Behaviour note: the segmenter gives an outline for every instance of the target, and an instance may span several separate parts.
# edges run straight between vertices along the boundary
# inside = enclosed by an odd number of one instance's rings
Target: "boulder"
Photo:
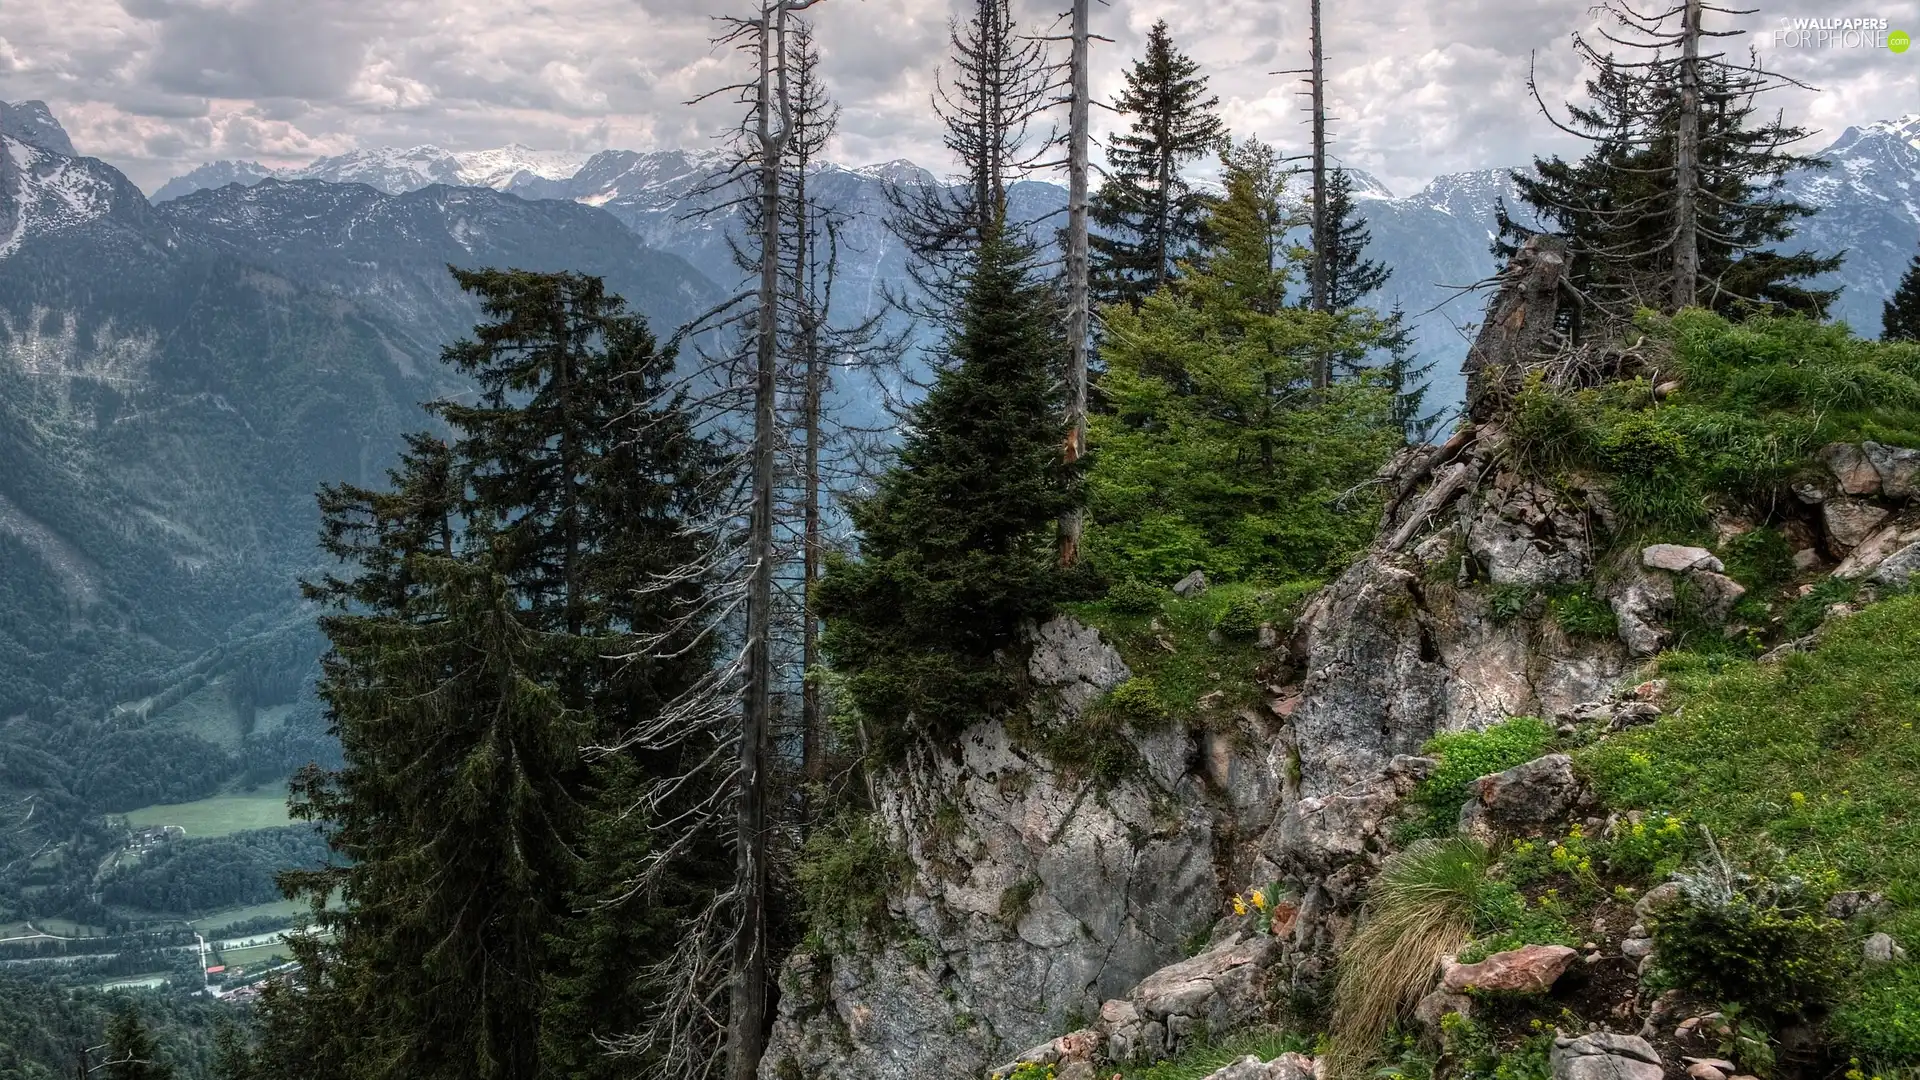
[[[1830,545],[1837,551],[1850,551],[1869,538],[1890,515],[1890,510],[1865,501],[1851,498],[1834,498],[1822,504],[1822,518]]]
[[[1606,1032],[1592,1032],[1576,1037],[1556,1036],[1550,1057],[1553,1080],[1662,1080],[1664,1071],[1657,1054],[1646,1040],[1635,1036]]]
[[[1686,1075],[1692,1080],[1726,1080],[1731,1073],[1705,1061],[1695,1061],[1686,1066]]]
[[[1683,895],[1679,885],[1674,882],[1667,882],[1650,889],[1635,902],[1634,909],[1636,917],[1642,919],[1661,908],[1680,901]]]
[[[1920,476],[1920,450],[1882,445],[1874,442],[1866,442],[1860,447],[1878,475],[1882,494],[1891,500],[1907,500],[1913,498],[1920,487],[1915,479]]]
[[[1906,587],[1916,572],[1920,572],[1920,543],[1913,543],[1894,552],[1883,559],[1867,578],[1869,582],[1898,588]]]
[[[1475,964],[1448,963],[1443,970],[1440,989],[1454,993],[1463,993],[1470,988],[1481,991],[1526,994],[1547,992],[1578,956],[1575,949],[1554,945],[1529,945],[1522,948],[1494,954]]]
[[[1881,477],[1863,448],[1854,444],[1836,443],[1822,449],[1818,456],[1845,495],[1870,496],[1880,494],[1882,487]]]
[[[1870,964],[1886,964],[1905,957],[1905,950],[1886,932],[1877,932],[1867,938],[1863,945],[1863,957]]]
[[[1699,614],[1710,622],[1717,623],[1724,621],[1729,615],[1734,605],[1745,594],[1746,589],[1735,580],[1721,573],[1705,570],[1697,570],[1687,575],[1686,579],[1693,585],[1696,600],[1699,605]]]
[[[1208,579],[1202,570],[1196,569],[1183,578],[1173,586],[1173,592],[1182,598],[1192,598],[1205,592],[1209,586]]]
[[[1469,995],[1440,988],[1434,990],[1422,997],[1416,1006],[1414,1016],[1429,1031],[1438,1032],[1444,1016],[1456,1013],[1464,1017],[1471,1017],[1473,1000]]]
[[[1584,792],[1574,772],[1571,756],[1564,754],[1549,754],[1500,773],[1479,778],[1475,783],[1475,797],[1469,808],[1477,804],[1481,809],[1470,815],[1500,830],[1520,831],[1559,822],[1583,800]]]
[[[1633,656],[1651,656],[1658,652],[1664,640],[1664,630],[1660,624],[1664,614],[1672,609],[1675,601],[1674,580],[1669,575],[1637,573],[1621,589],[1610,596],[1610,605],[1616,616],[1617,636]]]
[[[1620,950],[1623,956],[1636,961],[1642,960],[1654,952],[1654,941],[1648,937],[1630,937],[1620,942]]]
[[[1884,913],[1889,907],[1883,894],[1876,892],[1850,890],[1833,893],[1825,905],[1825,914],[1830,918],[1846,920],[1862,915]]]
[[[1624,704],[1613,715],[1608,725],[1610,730],[1618,731],[1630,727],[1652,723],[1660,716],[1661,710],[1659,706],[1649,701],[1637,701]]]
[[[1642,549],[1642,564],[1645,568],[1663,570],[1677,573],[1695,570],[1705,570],[1719,573],[1724,571],[1724,566],[1718,558],[1703,548],[1662,543],[1648,546]]]

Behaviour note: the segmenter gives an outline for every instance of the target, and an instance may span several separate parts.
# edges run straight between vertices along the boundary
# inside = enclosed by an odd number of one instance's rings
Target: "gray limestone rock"
[[[1837,551],[1850,551],[1869,538],[1891,513],[1885,508],[1860,499],[1848,498],[1834,498],[1822,504],[1822,518],[1830,545]]]
[[[1869,441],[1862,444],[1861,448],[1879,478],[1881,493],[1889,499],[1900,501],[1911,500],[1920,488],[1916,486],[1916,477],[1920,475],[1920,450],[1888,446]]]
[[[1920,571],[1920,542],[1915,542],[1894,552],[1883,559],[1867,578],[1870,582],[1895,587],[1904,587],[1910,584],[1915,573]]]
[[[1592,1032],[1573,1038],[1556,1036],[1550,1057],[1553,1080],[1661,1080],[1664,1071],[1657,1054],[1646,1040],[1635,1036],[1604,1032]]]
[[[1880,494],[1882,487],[1882,479],[1867,451],[1862,446],[1838,442],[1824,447],[1818,455],[1843,493],[1856,496],[1870,496]],[[1876,444],[1867,444],[1885,450]]]
[[[1499,773],[1482,777],[1475,781],[1475,796],[1466,806],[1480,808],[1476,815],[1497,831],[1523,831],[1563,821],[1583,800],[1584,792],[1574,772],[1572,758],[1565,754],[1550,754]]]
[[[1661,543],[1648,546],[1642,549],[1641,560],[1643,567],[1679,573],[1694,570],[1705,570],[1717,573],[1724,572],[1724,564],[1710,552],[1703,548]]]
[[[1191,598],[1205,592],[1209,586],[1208,579],[1202,570],[1196,569],[1184,577],[1172,587],[1175,594],[1183,598]]]

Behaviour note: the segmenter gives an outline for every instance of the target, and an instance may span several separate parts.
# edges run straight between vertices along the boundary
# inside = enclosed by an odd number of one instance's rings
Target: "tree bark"
[[[1310,301],[1313,311],[1325,312],[1329,311],[1329,291],[1328,284],[1330,239],[1327,234],[1326,121],[1324,86],[1324,54],[1320,0],[1310,0],[1310,74],[1312,149],[1312,211],[1311,228]],[[1323,346],[1315,356],[1313,377],[1316,388],[1326,389],[1331,383],[1331,356]]]
[[[1699,47],[1701,34],[1702,0],[1685,0],[1681,58],[1679,62],[1679,109],[1675,152],[1674,201],[1675,223],[1674,260],[1671,298],[1673,310],[1677,311],[1694,304],[1699,271],[1697,190],[1699,169],[1700,115]]]
[[[1067,433],[1063,458],[1068,468],[1077,464],[1085,450],[1087,426],[1090,311],[1088,218],[1090,85],[1088,72],[1090,0],[1075,0],[1072,13],[1071,86],[1069,133],[1069,211],[1066,262],[1068,302],[1069,361],[1067,383]],[[1060,517],[1059,554],[1061,565],[1071,567],[1078,562],[1083,523],[1082,509],[1076,506]]]
[[[780,171],[784,130],[774,132],[774,65],[784,63],[784,27],[788,0],[763,2],[759,30],[759,75],[756,94],[761,206],[760,265],[754,399],[754,432],[751,450],[752,490],[749,530],[749,574],[746,615],[745,690],[738,746],[736,824],[736,885],[740,914],[732,956],[728,1021],[727,1074],[729,1080],[754,1080],[765,1045],[768,996],[766,816],[771,717],[771,647],[773,548],[773,495],[779,282]]]
[[[1543,232],[1528,239],[1499,277],[1500,284],[1488,306],[1484,321],[1463,365],[1467,383],[1468,419],[1479,425],[1503,412],[1518,384],[1523,369],[1539,349],[1551,341],[1562,279],[1567,265],[1567,240]]]

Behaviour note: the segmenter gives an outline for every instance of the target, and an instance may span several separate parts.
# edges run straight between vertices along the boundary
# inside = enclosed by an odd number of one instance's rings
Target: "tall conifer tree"
[[[1114,109],[1130,118],[1128,129],[1109,137],[1107,175],[1089,210],[1097,231],[1090,243],[1095,297],[1105,303],[1124,302],[1135,305],[1169,279],[1175,262],[1192,247],[1205,199],[1180,176],[1181,168],[1219,149],[1225,130],[1216,112],[1220,99],[1208,93],[1207,80],[1195,62],[1176,49],[1164,19],[1150,28],[1145,55],[1125,74],[1126,86],[1113,103]]]
[[[1329,249],[1327,263],[1328,308],[1335,311],[1358,305],[1363,299],[1383,286],[1392,275],[1391,268],[1364,257],[1371,240],[1370,228],[1364,218],[1359,216],[1352,194],[1352,177],[1344,168],[1334,168],[1328,178],[1327,206]]]
[[[591,774],[580,748],[608,744],[662,707],[705,666],[697,648],[667,662],[634,655],[633,640],[658,631],[702,587],[697,578],[664,590],[655,579],[688,562],[687,493],[700,491],[706,453],[665,384],[673,366],[637,319],[591,277],[489,271],[457,274],[489,319],[444,355],[481,387],[478,402],[433,405],[457,436],[451,445],[414,435],[387,492],[340,485],[322,491],[323,544],[351,570],[304,586],[308,596],[330,608],[321,624],[331,643],[321,688],[347,763],[337,772],[306,771],[295,783],[297,815],[320,824],[344,864],[285,876],[289,892],[319,901],[337,892],[346,905],[314,916],[331,937],[298,940],[306,990],[267,1002],[268,1061],[290,1061],[315,1078],[531,1078],[541,1074],[542,1026],[553,976],[578,977],[578,952],[562,947],[576,896],[606,888],[586,878],[581,853],[596,850]],[[630,767],[673,769],[672,752],[656,750]]]
[[[818,610],[827,621],[826,652],[849,679],[848,692],[870,723],[878,752],[896,755],[921,735],[943,736],[1014,705],[1017,685],[1002,651],[1013,643],[1022,621],[1046,616],[1069,593],[1072,574],[1057,565],[1053,544],[1055,521],[1077,501],[1077,481],[1058,451],[1065,430],[1055,402],[1052,377],[1063,350],[1052,292],[1031,278],[1031,252],[994,229],[974,256],[940,376],[914,414],[897,465],[880,479],[876,493],[851,511],[860,539],[860,559],[833,561],[818,590]]]
[[[157,1039],[132,1006],[128,1005],[116,1013],[108,1025],[106,1057],[98,1074],[108,1080],[172,1080],[175,1070],[161,1058]]]
[[[1883,324],[1881,339],[1888,341],[1920,341],[1920,254],[1916,254],[1892,297],[1883,304]]]

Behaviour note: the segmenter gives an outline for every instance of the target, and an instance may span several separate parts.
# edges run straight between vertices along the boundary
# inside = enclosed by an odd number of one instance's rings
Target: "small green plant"
[[[1106,602],[1112,610],[1125,614],[1148,614],[1158,611],[1169,594],[1166,590],[1135,578],[1128,578],[1111,585],[1106,595]]]
[[[1172,711],[1165,701],[1157,685],[1151,676],[1135,675],[1112,689],[1105,698],[1104,707],[1116,718],[1138,727],[1149,728],[1164,724],[1172,717]]]
[[[1031,908],[1032,902],[1042,888],[1042,881],[1035,875],[1030,874],[1003,890],[999,904],[998,916],[1001,922],[1010,927],[1015,926]]]
[[[1683,817],[1662,812],[1653,812],[1632,820],[1622,820],[1605,840],[1600,849],[1602,859],[1609,870],[1617,874],[1649,880],[1662,880],[1681,866],[1693,847]]]
[[[1762,526],[1734,536],[1721,546],[1720,553],[1729,575],[1750,589],[1766,589],[1776,587],[1788,581],[1793,575],[1792,548],[1784,535],[1777,530]]]
[[[1833,605],[1852,602],[1858,596],[1860,585],[1856,580],[1830,576],[1816,583],[1808,594],[1797,599],[1788,610],[1785,617],[1785,628],[1788,635],[1795,637],[1806,635],[1819,627],[1828,618],[1828,611]]]
[[[1378,1058],[1382,1040],[1400,1010],[1428,987],[1438,957],[1457,952],[1467,940],[1483,898],[1490,858],[1484,846],[1467,837],[1423,840],[1388,858],[1370,886],[1362,920],[1337,960],[1329,1065],[1332,1075],[1343,1080],[1361,1076]]]
[[[1536,593],[1532,586],[1520,584],[1495,585],[1488,593],[1488,608],[1490,616],[1496,624],[1508,623],[1523,615]]]
[[[1056,1068],[1053,1064],[1047,1063],[1025,1062],[1016,1067],[1010,1075],[1009,1080],[1055,1080],[1056,1074]]]
[[[1776,1062],[1770,1033],[1750,1016],[1745,1008],[1736,1001],[1720,1006],[1721,1017],[1720,1034],[1717,1050],[1723,1057],[1731,1059],[1747,1073],[1764,1079],[1772,1075]]]
[[[1611,638],[1617,633],[1617,619],[1611,608],[1604,602],[1596,598],[1587,587],[1580,587],[1554,593],[1548,597],[1548,610],[1561,630],[1569,635]]]
[[[904,875],[904,860],[889,842],[876,816],[849,812],[832,817],[813,832],[802,849],[796,875],[806,920],[813,930],[836,944],[870,933],[883,933],[890,923],[887,901],[889,891]]]
[[[1215,621],[1215,628],[1225,637],[1236,639],[1246,639],[1254,637],[1258,631],[1262,615],[1260,605],[1254,596],[1239,596],[1232,599],[1218,614]]]
[[[1820,897],[1800,881],[1752,881],[1734,873],[1717,859],[1692,872],[1677,875],[1686,902],[1663,914],[1653,926],[1661,980],[1717,1000],[1741,1004],[1760,1022],[1771,1022],[1805,1015],[1835,1001],[1847,970],[1842,951],[1841,924],[1823,914]]]

